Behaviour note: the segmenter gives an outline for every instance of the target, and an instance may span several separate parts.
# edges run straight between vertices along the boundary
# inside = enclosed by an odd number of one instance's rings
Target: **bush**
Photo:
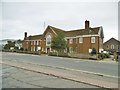
[[[105,53],[99,53],[98,55],[98,59],[100,59],[101,60],[105,58],[109,58],[111,56],[109,54]]]
[[[28,51],[26,48],[25,51]]]
[[[25,50],[23,49],[25,48],[20,48],[21,51]]]
[[[105,53],[104,54],[104,58],[109,58],[111,56],[109,54]]]
[[[103,58],[104,60],[104,55],[101,53],[98,54],[98,59],[102,60]]]
[[[57,52],[49,52],[49,54],[47,55],[52,56],[57,56]]]
[[[49,56],[55,56],[64,57],[68,57],[68,54],[66,53],[59,53],[57,56],[57,52],[49,52]]]
[[[41,54],[46,54],[46,52],[41,51]]]
[[[57,56],[61,57],[68,57],[68,54],[66,53],[62,53]]]

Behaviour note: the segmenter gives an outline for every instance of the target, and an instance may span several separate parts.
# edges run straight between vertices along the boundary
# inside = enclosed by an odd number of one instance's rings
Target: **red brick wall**
[[[91,43],[91,37],[83,37],[83,43],[81,43],[79,42],[79,38],[77,38],[77,44],[76,44],[76,38],[73,39],[73,43],[72,44],[69,43],[69,39],[67,39],[67,43],[69,47],[72,47],[74,52],[76,52],[76,53],[83,53],[83,54],[88,54],[89,53],[89,49],[95,48],[97,52],[99,52],[99,47],[98,47],[98,44],[99,44],[99,37],[98,36],[95,37],[95,43]],[[76,50],[77,47],[77,50]],[[102,44],[101,44],[102,45]],[[101,46],[102,47],[102,46]]]
[[[54,37],[56,34],[49,28],[47,28],[43,35],[43,39],[42,40],[41,45],[44,51],[46,51],[46,42],[45,38],[47,33],[49,32],[51,35],[51,37]]]

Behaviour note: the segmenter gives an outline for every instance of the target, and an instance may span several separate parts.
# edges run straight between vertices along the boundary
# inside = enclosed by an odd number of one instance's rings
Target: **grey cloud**
[[[20,37],[23,35],[24,31],[26,31],[30,34],[40,34],[44,32],[44,21],[46,24],[46,26],[49,25],[55,26],[59,28],[64,29],[70,30],[73,29],[84,28],[84,22],[86,19],[90,20],[91,23],[89,24],[92,26],[103,26],[105,31],[105,35],[107,34],[111,34],[112,30],[116,31],[117,33],[117,19],[118,21],[117,14],[117,2],[100,2],[102,3],[97,2],[85,3],[80,2],[74,3],[76,2],[71,3],[67,2],[60,3],[60,2],[55,3],[55,2],[16,2],[18,3],[12,2],[4,2],[2,6],[3,10],[3,21],[8,21],[9,19],[9,23],[4,23],[4,25],[2,25],[6,28],[3,30],[3,34],[8,33],[8,35],[3,35],[3,38],[10,37],[14,34]],[[108,38],[112,38],[109,36],[105,36],[105,40]],[[116,32],[113,37],[116,37]],[[108,30],[110,31],[106,33],[106,30]],[[15,29],[17,31],[15,34]],[[9,34],[8,31],[11,31]],[[21,23],[19,22],[20,20],[21,22]],[[19,34],[17,33],[18,31],[19,33]],[[10,34],[11,33],[13,34]],[[14,37],[15,39],[15,36]]]

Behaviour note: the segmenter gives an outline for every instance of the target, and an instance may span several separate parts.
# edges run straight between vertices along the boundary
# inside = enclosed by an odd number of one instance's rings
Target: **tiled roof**
[[[66,38],[67,37],[73,37],[83,35],[89,35],[90,34],[91,35],[98,34],[99,30],[100,27],[90,28],[86,30],[87,29],[83,29],[73,30],[67,31],[54,27],[49,25],[48,27],[53,30],[54,30],[54,31],[57,35],[59,32],[63,32]],[[42,39],[42,35],[33,35],[35,36],[30,36],[25,39],[27,39],[31,40]]]
[[[66,31],[65,34],[66,37],[71,37],[83,35],[89,35],[90,34],[91,35],[98,34],[99,30],[100,27],[95,27],[97,28],[89,28],[89,30],[82,29],[74,30]]]
[[[51,26],[47,26],[49,27],[53,30],[54,30],[56,34],[60,32],[64,32],[66,31],[61,29]]]
[[[67,37],[72,37],[82,35],[86,35],[93,34],[91,35],[98,34],[99,30],[100,27],[90,28],[89,29],[89,30],[82,29],[74,30],[67,31],[60,29],[50,26],[48,27],[52,28],[52,31],[53,29],[56,33],[61,32],[63,32],[66,38]]]
[[[42,37],[42,35],[35,35],[27,37],[29,40],[34,40],[43,38]]]
[[[112,41],[112,40],[117,42],[120,43],[120,41],[112,37],[113,38],[111,38],[107,41],[103,43],[105,44],[110,41]]]

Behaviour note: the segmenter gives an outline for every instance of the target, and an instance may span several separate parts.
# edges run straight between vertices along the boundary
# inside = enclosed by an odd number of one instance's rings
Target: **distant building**
[[[120,51],[120,41],[119,41],[114,38],[112,38],[110,39],[104,43],[104,50],[108,51],[113,53],[114,52]]]
[[[63,32],[65,37],[65,39],[69,47],[69,53],[75,52],[76,53],[87,54],[91,52],[93,48],[95,48],[97,52],[97,53],[102,51],[103,49],[103,39],[104,37],[103,30],[102,26],[98,27],[95,27],[91,28],[90,26],[90,22],[86,20],[85,23],[85,28],[83,29],[73,30],[67,31],[53,27],[48,25],[48,26],[45,30],[43,34],[39,35],[29,36],[27,36],[27,32],[25,32],[25,36],[23,42],[23,46],[24,50],[27,50],[33,52],[39,51],[47,53],[50,52],[54,51],[51,48],[51,41],[52,37],[56,36],[59,32]]]

